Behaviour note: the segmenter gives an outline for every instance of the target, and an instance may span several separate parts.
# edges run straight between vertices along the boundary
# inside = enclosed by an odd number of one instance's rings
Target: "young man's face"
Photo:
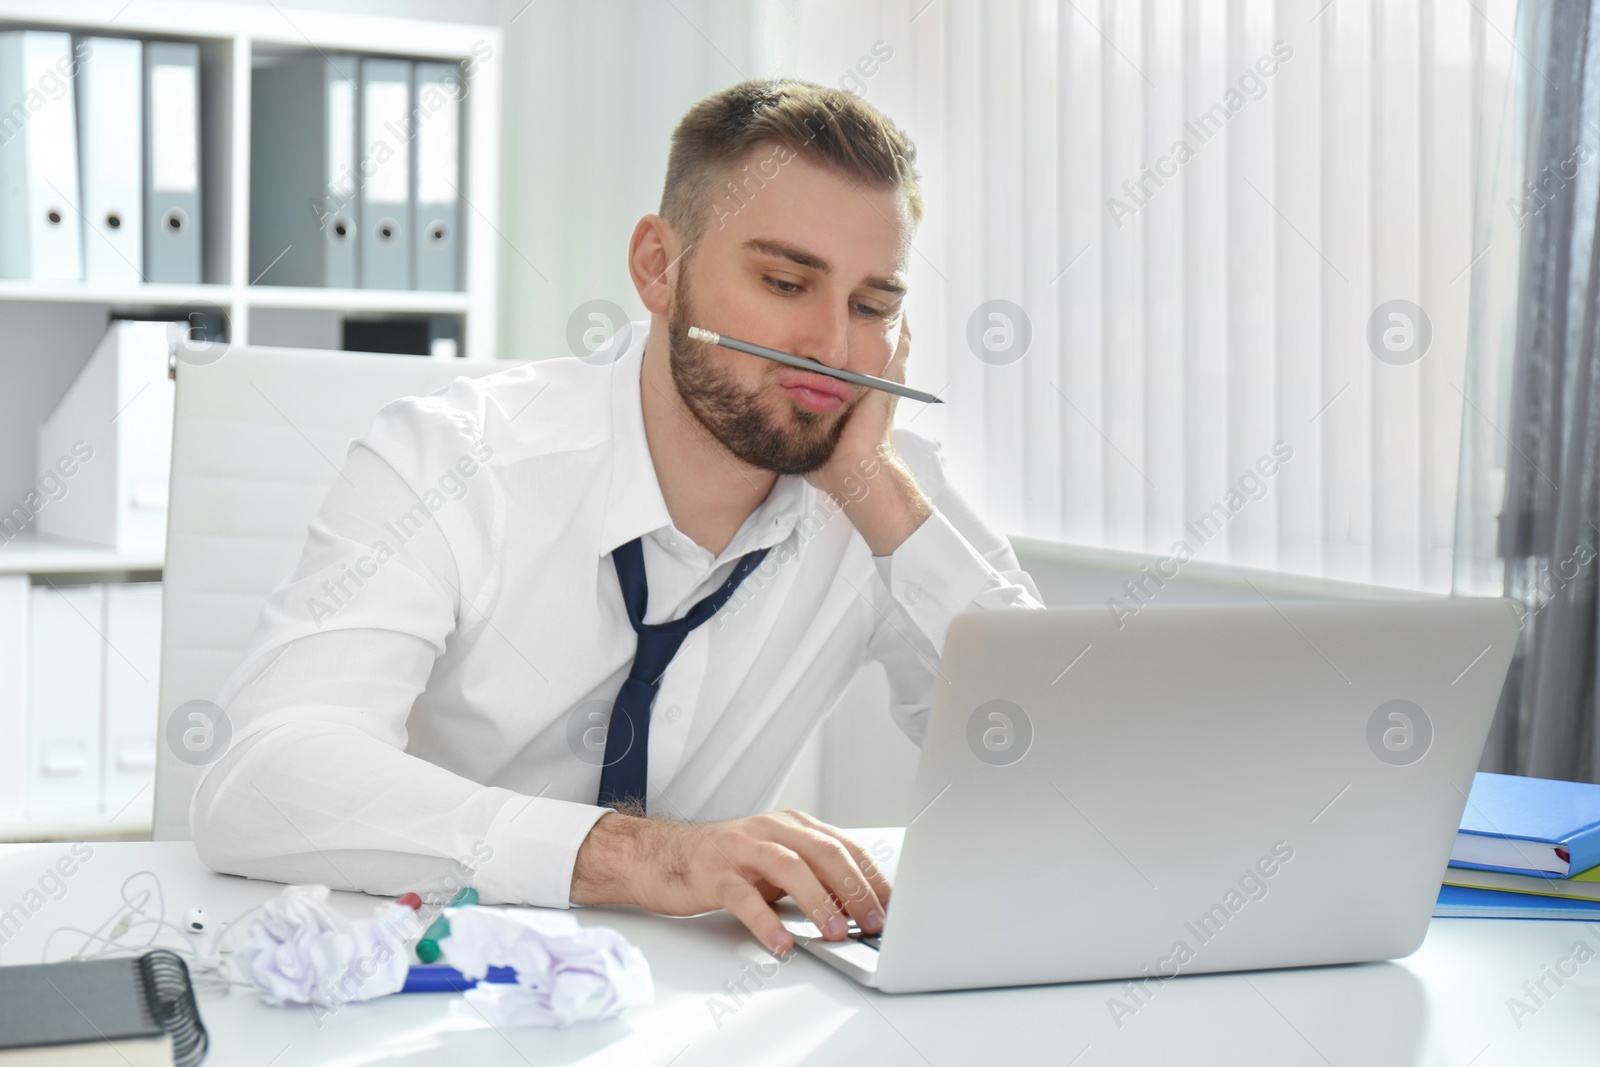
[[[900,197],[892,190],[860,187],[776,145],[762,145],[749,153],[749,172],[736,172],[737,195],[727,189],[714,201],[703,237],[682,261],[669,318],[671,366],[676,387],[697,418],[735,455],[754,466],[782,474],[810,472],[826,463],[851,412],[863,397],[864,387],[815,376],[769,360],[689,339],[687,327],[696,326],[856,372],[881,376],[898,342],[911,221]],[[793,384],[806,379],[823,394]]]

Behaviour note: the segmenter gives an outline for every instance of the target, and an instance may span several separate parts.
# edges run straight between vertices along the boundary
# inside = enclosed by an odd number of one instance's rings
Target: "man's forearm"
[[[875,556],[889,556],[933,513],[934,508],[909,468],[897,454],[880,455],[863,458],[857,465],[862,475],[853,475],[866,487],[864,493],[854,485],[824,486],[839,502],[848,519],[861,534]]]
[[[847,936],[846,910],[869,933],[880,931],[890,887],[863,849],[837,829],[793,810],[702,823],[640,817],[620,812],[606,812],[593,823],[574,863],[569,902],[573,904],[629,904],[665,915],[688,916],[725,908],[732,913],[774,953],[791,949],[794,940],[770,905],[787,894],[832,941]]]
[[[619,812],[609,812],[597,820],[578,852],[574,866],[569,901],[576,905],[637,904],[639,899],[633,892],[638,877],[663,857],[670,861],[660,866],[666,877],[681,882],[687,879],[687,857],[669,856],[678,850],[669,823]]]

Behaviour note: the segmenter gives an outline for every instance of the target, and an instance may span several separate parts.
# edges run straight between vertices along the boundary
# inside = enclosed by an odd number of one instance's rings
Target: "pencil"
[[[696,326],[690,326],[687,335],[693,339],[772,360],[786,365],[824,375],[843,381],[889,392],[926,403],[943,403],[938,397],[886,379],[830,367],[817,361],[760,345],[724,336]]]

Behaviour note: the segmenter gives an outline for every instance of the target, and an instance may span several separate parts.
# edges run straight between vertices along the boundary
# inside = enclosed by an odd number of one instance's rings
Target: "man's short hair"
[[[767,182],[776,179],[778,165],[797,154],[847,180],[874,189],[894,189],[903,198],[915,228],[922,216],[919,176],[914,167],[916,148],[906,133],[882,113],[854,93],[795,79],[756,79],[743,81],[697,102],[683,117],[673,134],[660,212],[689,247],[698,243],[711,221],[735,212]],[[767,142],[788,150],[756,167],[738,166],[753,148]]]

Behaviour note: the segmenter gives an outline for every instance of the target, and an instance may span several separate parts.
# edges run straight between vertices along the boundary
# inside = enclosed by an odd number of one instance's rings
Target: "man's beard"
[[[735,380],[719,371],[708,356],[709,345],[687,338],[688,326],[700,325],[690,303],[686,272],[682,272],[675,288],[674,308],[669,323],[669,361],[675,386],[695,418],[736,457],[755,467],[780,474],[803,474],[821,467],[831,456],[854,404],[823,415],[790,403],[795,428],[779,427],[764,408],[761,395],[770,381],[754,394],[743,391]]]

